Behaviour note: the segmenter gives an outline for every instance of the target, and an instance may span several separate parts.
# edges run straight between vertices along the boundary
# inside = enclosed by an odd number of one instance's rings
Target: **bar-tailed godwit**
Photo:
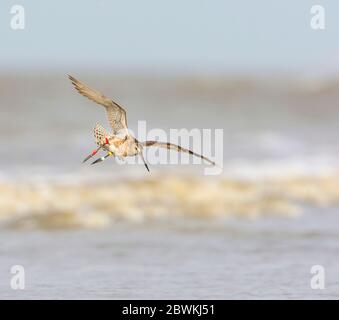
[[[148,141],[140,142],[130,134],[127,126],[126,111],[118,104],[105,96],[98,91],[91,88],[70,75],[69,78],[79,93],[91,100],[105,107],[110,125],[112,129],[112,133],[108,133],[101,125],[97,124],[94,129],[94,136],[98,148],[85,158],[83,162],[85,162],[94,156],[100,149],[107,151],[106,155],[95,160],[92,164],[98,163],[103,161],[110,156],[114,156],[123,159],[130,156],[140,156],[147,170],[150,171],[143,155],[143,147],[159,147],[186,153],[199,157],[204,160],[213,165],[216,163],[207,158],[188,149],[182,148],[181,146],[166,142]]]

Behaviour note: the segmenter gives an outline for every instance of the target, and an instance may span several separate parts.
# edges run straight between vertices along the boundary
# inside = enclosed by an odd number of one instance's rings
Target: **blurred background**
[[[248,1],[189,0],[185,1],[122,1],[100,0],[49,1],[37,0],[33,2],[5,0],[0,3],[0,229],[0,298],[95,298],[99,299],[144,298],[277,298],[337,298],[339,293],[338,260],[335,255],[339,242],[338,218],[339,186],[338,155],[339,42],[338,3],[333,1],[289,0],[274,2],[268,0]],[[109,128],[103,108],[81,97],[72,86],[66,75],[71,74],[117,101],[127,109],[129,127],[136,133],[138,120],[147,120],[147,129],[162,128],[168,132],[172,128],[223,129],[223,173],[219,176],[204,176],[205,165],[153,165],[149,174],[142,165],[118,165],[112,158],[96,167],[80,163],[95,146],[91,128],[98,122]],[[26,271],[26,288],[18,293],[9,286],[11,265],[22,264]],[[311,267],[316,264],[324,266],[326,273],[326,290],[314,290],[310,287]],[[25,29],[16,31],[11,28],[11,7],[19,4],[25,9]],[[314,30],[311,26],[311,7],[319,4],[325,9],[325,30]]]

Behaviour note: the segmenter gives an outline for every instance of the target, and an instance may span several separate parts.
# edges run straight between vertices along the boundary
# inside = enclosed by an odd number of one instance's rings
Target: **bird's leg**
[[[103,157],[97,159],[92,163],[91,163],[92,165],[97,163],[102,162],[107,158],[110,156],[114,155],[113,154],[112,152],[108,152],[108,154],[107,154]]]
[[[101,146],[98,147],[98,148],[92,151],[92,153],[87,156],[83,161],[83,163],[84,163],[94,156],[95,155],[96,155],[98,151],[103,147]]]
[[[96,155],[99,150],[104,146],[109,144],[109,141],[107,137],[105,137],[105,143],[97,148],[98,149],[93,150],[91,154],[86,157],[83,161],[83,163],[84,163],[94,156],[95,155]]]

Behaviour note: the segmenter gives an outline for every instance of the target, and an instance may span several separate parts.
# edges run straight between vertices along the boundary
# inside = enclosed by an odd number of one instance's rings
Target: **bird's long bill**
[[[101,146],[99,147],[95,150],[83,160],[83,164],[84,163],[87,161],[95,155],[97,154],[97,152],[102,148]]]
[[[144,158],[142,151],[139,153],[139,154],[141,158],[142,159],[145,166],[148,171],[149,172],[150,172],[149,168]]]
[[[103,157],[96,159],[93,163],[92,161],[91,165],[96,164],[102,162],[107,158],[110,156],[114,155],[112,154],[114,153],[110,152],[108,154]]]

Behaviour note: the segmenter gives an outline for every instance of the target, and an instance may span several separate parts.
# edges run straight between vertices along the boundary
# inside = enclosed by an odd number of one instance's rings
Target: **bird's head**
[[[136,155],[142,152],[142,145],[137,141],[134,142],[136,143],[131,144],[130,149],[130,153],[134,155]]]

